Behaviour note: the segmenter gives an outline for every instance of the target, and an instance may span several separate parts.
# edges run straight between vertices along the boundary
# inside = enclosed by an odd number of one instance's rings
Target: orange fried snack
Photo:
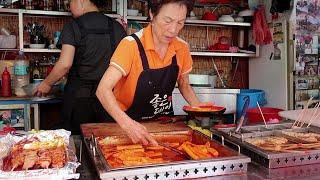
[[[115,168],[127,166],[135,166],[149,164],[161,163],[168,162],[162,158],[163,154],[162,153],[158,151],[158,152],[155,150],[161,150],[164,148],[155,148],[157,147],[152,148],[146,147],[146,148],[141,145],[136,144],[134,145],[125,145],[111,146],[100,144],[99,145],[105,158],[109,164],[110,165]]]
[[[211,147],[210,148],[210,143],[208,142],[204,145],[197,145],[190,142],[189,141],[185,141],[178,149],[183,151],[187,153],[191,158],[195,160],[206,159],[219,156],[219,154],[217,150]]]
[[[186,160],[184,156],[180,157],[180,159],[175,156],[182,156],[178,155],[173,151],[162,146],[143,146],[138,144],[128,145],[116,145],[106,144],[102,141],[99,141],[99,147],[104,157],[108,163],[112,168],[126,167],[131,166],[138,166],[150,164],[165,163],[180,160]],[[175,143],[165,143],[170,146],[178,149],[185,152],[187,154],[193,159],[196,160],[207,159],[219,156],[219,154],[217,150],[211,147],[209,142],[203,145],[197,145],[192,143],[186,140],[183,144]]]

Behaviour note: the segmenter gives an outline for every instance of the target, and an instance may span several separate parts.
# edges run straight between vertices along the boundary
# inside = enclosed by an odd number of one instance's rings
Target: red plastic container
[[[274,108],[268,107],[261,107],[261,109],[265,118],[266,122],[270,121],[270,124],[272,120],[275,119],[281,120],[281,118],[278,114],[278,112],[283,111],[283,109]],[[258,108],[251,108],[247,110],[248,123],[249,122],[251,124],[255,123],[259,123],[263,122],[263,119],[260,112]]]

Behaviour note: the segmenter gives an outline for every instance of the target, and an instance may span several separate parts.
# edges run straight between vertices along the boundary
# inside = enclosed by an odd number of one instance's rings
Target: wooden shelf
[[[235,26],[250,27],[251,25],[251,23],[241,22],[229,22],[215,21],[201,20],[187,19],[186,22],[186,24],[197,25],[215,26]],[[126,18],[129,20],[143,21],[147,21],[147,17],[141,16],[127,16]]]
[[[21,9],[21,11],[23,14],[38,15],[53,16],[71,16],[71,13],[69,12],[52,11],[34,10],[29,10]]]
[[[212,56],[229,57],[256,57],[256,54],[242,53],[236,53],[220,52],[197,52],[193,51],[192,50],[191,55],[196,56],[208,56],[212,57]]]
[[[18,14],[19,13],[19,9],[12,9],[4,8],[0,8],[0,13],[14,13]]]
[[[0,8],[0,13],[15,13],[19,14],[20,13],[28,15],[32,15],[49,16],[70,16],[72,15],[71,12],[52,11],[36,10],[17,9]],[[104,14],[107,15],[113,18],[117,18],[122,17],[118,14]]]
[[[15,48],[13,49],[9,49],[3,48],[5,49],[0,48],[0,51],[18,51],[20,50]]]

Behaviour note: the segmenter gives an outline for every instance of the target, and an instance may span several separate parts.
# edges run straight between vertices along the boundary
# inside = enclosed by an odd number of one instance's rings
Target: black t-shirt
[[[76,21],[77,20],[73,20],[65,25],[62,31],[60,44],[68,44],[76,47],[76,52],[73,63],[70,73],[79,77],[85,80],[99,80],[108,66],[109,62],[114,50],[110,42],[110,36],[106,36],[103,34],[91,34],[81,37],[81,33],[79,25]],[[97,12],[89,12],[79,17],[78,19],[86,30],[99,29],[105,29],[111,26],[104,14]],[[113,31],[115,43],[115,48],[122,38],[126,37],[126,33],[123,27],[115,20],[111,19],[112,21]],[[86,68],[79,69],[80,66]]]

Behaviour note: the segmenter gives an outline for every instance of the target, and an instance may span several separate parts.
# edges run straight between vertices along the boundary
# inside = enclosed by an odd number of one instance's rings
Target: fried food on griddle
[[[192,143],[188,141],[187,141],[183,143],[178,149],[183,151],[187,153],[191,158],[195,160],[206,159],[219,156],[219,152],[215,149],[211,147],[210,148],[210,143],[208,142],[204,145],[197,145]]]
[[[247,142],[256,146],[269,145],[277,145],[284,144],[288,142],[288,139],[284,138],[285,137],[270,136],[268,137],[262,137],[250,138],[246,140]]]
[[[116,145],[112,144],[108,144],[107,141],[99,139],[98,143],[101,151],[108,164],[114,168],[143,165],[150,164],[165,163],[180,160],[186,160],[184,156],[173,151],[166,147],[160,146],[143,146],[139,144]],[[172,147],[180,150],[189,155],[192,159],[196,160],[212,158],[220,155],[217,150],[211,147],[209,142],[203,145],[194,144],[189,141],[186,141],[181,144],[177,142],[166,142],[165,144]]]
[[[286,135],[294,137],[300,139],[304,141],[310,142],[311,143],[318,142],[318,139],[320,139],[320,134],[315,133],[299,132],[287,132],[283,131],[282,133]]]
[[[163,149],[165,148],[156,146],[152,148],[147,147],[143,147],[143,146],[138,144],[130,145],[124,145],[112,146],[106,145],[102,142],[104,141],[99,141],[99,146],[102,151],[102,153],[109,164],[110,165],[115,168],[127,166],[133,166],[160,163],[169,162],[161,157],[164,155],[158,150],[165,150]]]

